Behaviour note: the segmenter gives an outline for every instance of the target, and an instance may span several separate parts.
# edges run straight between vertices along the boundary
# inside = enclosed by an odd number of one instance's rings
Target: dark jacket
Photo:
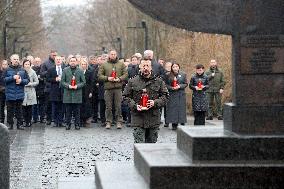
[[[176,75],[177,81],[178,85],[179,83],[180,88],[177,90],[173,90],[172,84],[174,77],[175,76],[167,75],[166,80],[167,89],[169,90],[169,100],[167,104],[166,113],[166,123],[185,123],[187,122],[186,109],[186,96],[185,89],[188,85],[187,76],[184,72],[180,72]]]
[[[36,87],[36,92],[37,98],[43,98],[45,97],[44,93],[45,83],[44,79],[40,76],[40,71],[41,67],[39,66],[33,66],[32,68],[36,73],[38,77],[39,83]]]
[[[154,75],[158,76],[162,76],[164,73],[165,72],[164,69],[161,64],[157,63],[158,62],[154,59],[151,60],[152,71]]]
[[[128,67],[127,71],[128,69],[128,77],[129,79],[134,77],[139,74],[139,69],[138,65],[129,64]]]
[[[50,90],[51,92],[49,94],[49,101],[54,101],[58,102],[63,101],[63,89],[60,84],[60,81],[56,81],[56,77],[58,77],[57,70],[56,71],[56,66],[54,66],[48,70],[46,77],[46,80],[49,84],[50,82]],[[64,68],[62,64],[61,68],[63,72],[63,70]]]
[[[209,88],[208,81],[208,77],[203,73],[202,75],[194,74],[191,79],[190,81],[189,88],[193,90],[192,99],[192,107],[193,111],[207,111],[208,109],[208,104],[205,91]],[[201,81],[204,86],[203,90],[196,90],[195,86],[197,86],[200,79]]]
[[[90,71],[93,73],[92,76],[93,74],[92,79],[93,79],[92,84],[92,91],[94,95],[96,94],[97,96],[98,92],[98,88],[97,83],[99,82],[98,77],[99,65],[97,64],[93,65],[92,64],[92,69]]]
[[[4,76],[5,70],[1,70],[0,68],[0,93],[2,97],[2,94],[5,94],[5,87]]]
[[[224,75],[222,71],[217,67],[215,69],[211,68],[207,71],[205,73],[207,76],[209,80],[209,89],[205,92],[215,92],[219,93],[220,89],[224,89],[225,84]],[[215,73],[214,77],[213,75],[212,77],[212,73]]]
[[[86,84],[83,88],[82,95],[83,96],[81,108],[81,118],[84,119],[90,118],[92,114],[92,110],[91,99],[89,96],[90,93],[93,93],[93,72],[89,70],[86,70],[86,72],[84,74],[86,82]]]
[[[13,65],[9,66],[3,75],[4,76],[5,88],[6,101],[12,100],[11,101],[19,100],[23,100],[25,95],[24,92],[24,86],[28,84],[29,82],[29,78],[27,73],[24,69],[19,66],[11,66]],[[21,78],[21,82],[20,84],[16,84],[16,82],[14,78],[13,79],[14,75],[16,75],[19,74]]]
[[[61,85],[62,85],[64,89],[63,96],[63,103],[74,103],[78,104],[82,103],[82,88],[85,86],[86,82],[85,77],[83,72],[80,68],[76,67],[74,70],[74,74],[76,82],[77,88],[78,89],[69,89],[69,85],[71,84],[71,80],[73,75],[71,67],[66,67],[63,71],[61,81]]]
[[[133,127],[152,128],[159,127],[160,121],[160,108],[166,105],[169,95],[168,91],[164,82],[161,78],[155,76],[151,76],[148,80],[141,75],[137,75],[136,77],[130,79],[123,93],[123,98],[128,104],[131,110],[131,124]],[[140,102],[142,90],[146,88],[149,96],[149,100],[154,100],[154,107],[146,111],[138,111],[137,106]]]
[[[45,60],[41,66],[40,73],[41,78],[46,80],[46,76],[49,69],[51,69],[54,65],[55,67],[55,63],[54,60],[49,57],[46,61]],[[46,93],[50,92],[50,84],[49,82],[45,82],[45,87],[44,92],[48,92]]]

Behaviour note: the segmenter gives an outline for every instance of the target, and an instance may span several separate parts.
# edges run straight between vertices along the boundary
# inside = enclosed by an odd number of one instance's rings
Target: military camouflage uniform
[[[149,77],[151,78],[145,78],[141,75],[137,75],[137,76],[129,80],[127,85],[125,88],[123,95],[124,99],[128,104],[131,110],[131,115],[132,117],[131,122],[131,126],[134,127],[134,139],[135,143],[153,143],[157,142],[158,134],[158,130],[160,123],[160,113],[159,109],[164,106],[165,106],[169,95],[168,91],[164,82],[161,78],[154,76]],[[154,100],[154,106],[146,111],[138,111],[137,106],[140,102],[141,97],[143,89],[147,89],[147,93],[149,96],[149,100]]]

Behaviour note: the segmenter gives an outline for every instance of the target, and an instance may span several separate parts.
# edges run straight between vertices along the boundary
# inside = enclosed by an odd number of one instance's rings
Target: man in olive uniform
[[[217,112],[217,116],[218,120],[223,120],[222,113],[221,99],[224,89],[225,83],[224,76],[223,72],[219,69],[217,65],[217,61],[213,59],[213,60],[210,61],[210,67],[206,74],[208,76],[209,82],[209,89],[206,91],[209,104],[208,117],[205,119],[209,120],[213,120],[213,113],[214,107],[213,109],[214,100],[215,98],[215,103]]]
[[[106,104],[106,124],[105,128],[108,129],[112,128],[111,127],[111,123],[113,118],[113,108],[115,109],[114,114],[115,112],[115,119],[117,123],[117,129],[121,129],[122,127],[121,105],[122,99],[122,91],[123,81],[124,81],[128,78],[128,74],[127,69],[123,61],[119,61],[117,56],[117,52],[115,50],[111,50],[109,53],[109,57],[107,62],[103,64],[99,67],[98,76],[99,80],[104,82],[104,86],[105,92],[104,96]]]
[[[126,86],[123,94],[124,100],[126,100],[131,110],[131,126],[135,128],[133,133],[134,137],[134,143],[156,143],[158,136],[158,130],[160,123],[160,108],[166,105],[169,94],[165,84],[163,80],[152,73],[151,60],[142,60],[140,64],[140,74],[135,77],[131,78]],[[147,107],[142,107],[140,103],[142,94],[143,92],[145,95],[145,90],[148,96]]]

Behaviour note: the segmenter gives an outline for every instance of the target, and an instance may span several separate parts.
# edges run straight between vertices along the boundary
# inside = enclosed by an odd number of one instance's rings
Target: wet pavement
[[[114,127],[109,130],[104,129],[98,124],[93,124],[88,128],[81,128],[81,130],[74,130],[66,131],[65,128],[57,128],[40,124],[33,124],[32,127],[22,131],[13,130],[10,132],[11,154],[10,167],[11,171],[10,186],[11,189],[54,189],[58,187],[58,181],[81,177],[89,178],[94,176],[95,164],[96,161],[133,161],[133,142],[132,129],[127,127],[118,130]],[[171,127],[167,128],[161,127],[158,140],[159,143],[176,143],[176,132],[171,130]],[[222,122],[214,120],[206,123],[208,125],[217,125]],[[193,118],[189,118],[189,123],[192,123]]]

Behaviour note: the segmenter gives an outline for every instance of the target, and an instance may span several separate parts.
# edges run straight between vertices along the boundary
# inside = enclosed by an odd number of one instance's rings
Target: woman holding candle
[[[196,72],[192,77],[190,81],[189,87],[193,90],[192,101],[192,108],[194,112],[194,125],[205,125],[205,114],[207,110],[208,112],[208,104],[205,91],[209,88],[208,82],[208,78],[204,73],[204,66],[200,64],[199,64],[197,65],[196,66]]]
[[[176,130],[179,123],[183,124],[187,122],[186,115],[186,99],[185,88],[187,87],[188,83],[186,74],[184,72],[180,71],[180,65],[177,63],[173,62],[171,67],[171,71],[169,75],[167,75],[166,82],[167,87],[169,91],[169,100],[167,104],[166,113],[166,123],[172,123],[172,130]]]

